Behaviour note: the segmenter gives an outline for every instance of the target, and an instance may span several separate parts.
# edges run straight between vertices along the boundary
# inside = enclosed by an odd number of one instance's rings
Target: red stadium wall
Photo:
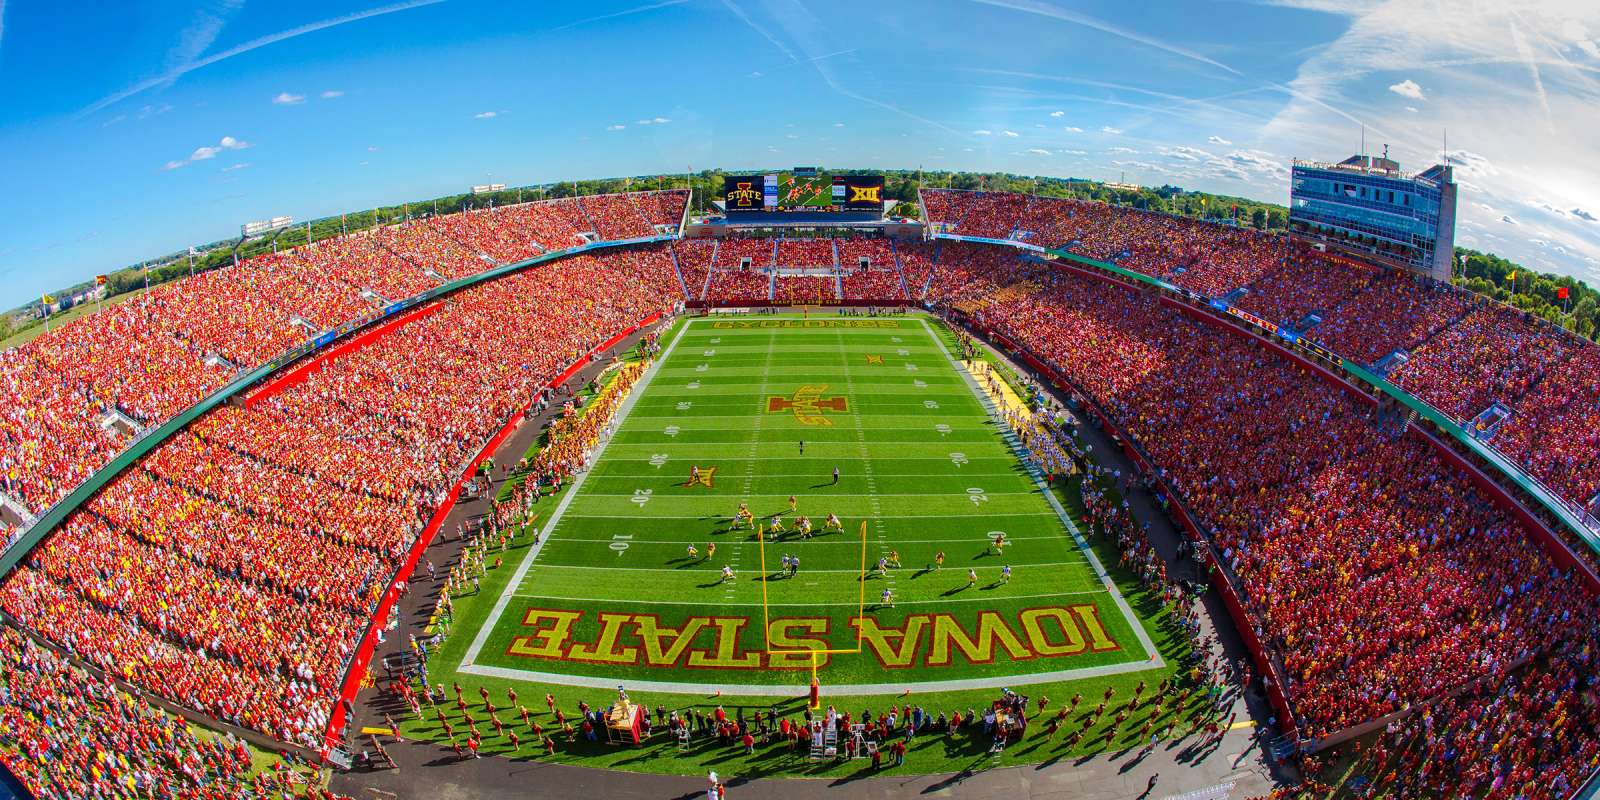
[[[262,401],[284,390],[303,382],[321,370],[330,362],[346,354],[357,351],[403,326],[436,313],[443,307],[442,302],[433,302],[408,311],[324,352],[291,369],[284,372],[244,397],[243,402],[246,408],[252,408]]]
[[[394,573],[383,595],[375,606],[366,629],[349,664],[342,686],[330,715],[329,725],[325,737],[323,757],[341,740],[340,732],[346,725],[346,708],[353,700],[360,689],[377,644],[377,635],[404,589],[407,581],[459,499],[462,489],[481,464],[520,426],[531,408],[531,403],[515,412],[496,434],[490,437],[474,457],[467,462],[460,475],[436,510],[408,553],[406,559]],[[657,312],[616,334],[577,360],[544,386],[550,388],[563,384],[587,364],[631,334],[660,320],[662,315]]]

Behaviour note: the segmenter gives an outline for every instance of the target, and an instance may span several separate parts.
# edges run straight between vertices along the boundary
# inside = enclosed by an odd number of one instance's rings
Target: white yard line
[[[630,690],[673,693],[749,697],[782,697],[805,696],[810,688],[805,684],[781,685],[753,685],[660,681],[584,676],[497,667],[463,665],[460,672],[498,678],[603,689],[615,689],[620,683]],[[930,692],[973,690],[994,690],[1000,686],[1021,686],[1083,679],[1143,671],[1154,668],[1153,662],[1130,661],[1113,664],[1050,672],[1013,674],[963,679],[894,683],[828,685],[829,696],[863,696],[897,694],[907,691]]]
[[[1021,600],[1060,597],[1068,597],[1105,594],[1104,588],[1078,591],[1015,595],[1007,595],[999,597],[949,598],[897,601],[897,606],[928,605],[941,605],[952,603],[993,602],[1000,600]],[[631,604],[666,605],[721,608],[725,607],[759,609],[763,605],[759,603],[728,603],[716,601],[704,602],[624,599],[584,598],[588,601]],[[839,602],[768,603],[768,607],[792,607],[801,608],[824,607],[858,607],[858,602]],[[573,597],[555,597],[536,593],[519,594],[515,597],[549,600],[558,603],[572,603]],[[773,581],[781,584],[791,579]]]
[[[475,637],[463,658],[461,666],[463,670],[472,665],[503,612],[545,543],[550,539],[568,507],[578,494],[590,471],[586,470],[577,475],[549,519],[545,521],[541,540],[529,548],[509,583]],[[599,443],[593,453],[591,464],[599,464],[608,444],[620,433],[629,413],[690,326],[689,321],[685,321],[672,341],[635,385],[617,412],[613,436]]]
[[[1141,668],[1152,669],[1165,667],[1165,661],[1147,632],[1077,527],[1069,514],[1046,484],[1041,474],[1034,468],[1029,471],[1040,491],[1062,522],[1125,618],[1134,634],[1150,658]],[[1002,415],[971,374],[962,368],[924,317],[922,323],[958,372],[963,375],[971,390],[993,419],[1007,432],[1004,437],[1021,460],[1024,455],[1020,443],[1011,435]]]

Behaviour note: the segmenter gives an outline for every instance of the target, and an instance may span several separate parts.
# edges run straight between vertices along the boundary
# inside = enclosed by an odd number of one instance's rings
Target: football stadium
[[[671,173],[669,156],[631,177],[593,178],[587,170],[439,195],[404,169],[378,208],[337,207],[243,223],[237,235],[94,276],[50,274],[51,289],[6,315],[0,362],[0,798],[80,798],[857,797],[1584,800],[1600,795],[1600,375],[1595,290],[1582,280],[1479,252],[1475,205],[1495,171],[1446,147],[1415,172],[1363,145],[1357,156],[1273,164],[1273,201],[1102,178],[997,170],[797,166],[730,142],[725,166]],[[793,27],[762,28],[771,10],[680,2],[603,10],[557,27],[584,43],[591,27],[710,12],[761,34],[796,65],[831,59]],[[1238,71],[1055,4],[982,4]],[[440,12],[425,2],[361,11],[246,43],[240,53],[327,28]],[[257,145],[230,135],[163,172],[233,157]],[[823,84],[912,128],[941,123],[840,90],[828,66]],[[331,90],[272,98],[273,112],[347,99]],[[200,59],[131,94],[168,93]],[[1409,80],[1389,92],[1423,104],[1430,96]],[[1581,230],[1586,214],[1546,205]]]

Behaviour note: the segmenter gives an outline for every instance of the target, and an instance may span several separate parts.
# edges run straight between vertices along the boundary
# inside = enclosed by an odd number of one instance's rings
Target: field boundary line
[[[490,677],[550,684],[613,690],[623,684],[628,690],[673,693],[749,697],[795,697],[808,695],[809,684],[739,684],[657,681],[615,677],[598,677],[479,665],[461,665],[459,672]],[[828,684],[830,694],[846,697],[885,695],[898,695],[905,691],[930,692],[977,690],[994,690],[1000,686],[1020,686],[1078,680],[1143,671],[1152,668],[1147,661],[1126,661],[1117,663],[1040,673],[1020,673],[972,678],[871,684]]]
[[[458,667],[458,671],[465,671],[474,661],[545,543],[549,541],[562,517],[595,465],[599,464],[606,448],[621,431],[630,411],[690,327],[693,320],[687,318],[673,339],[634,386],[618,410],[613,434],[597,444],[590,462],[591,468],[580,472],[569,486],[567,491],[544,526],[545,534],[540,540],[529,547],[512,578],[477,633]]]
[[[1051,491],[1037,468],[1029,464],[1020,442],[1011,431],[991,399],[981,388],[972,374],[957,361],[925,317],[918,317],[925,328],[958,373],[962,375],[971,390],[991,417],[1003,429],[1002,438],[1011,448],[1019,460],[1028,467],[1029,474],[1049,505],[1056,513],[1074,541],[1087,558],[1089,564],[1108,591],[1113,601],[1129,624],[1134,635],[1150,658],[1141,668],[1156,669],[1166,667],[1166,662],[1138,617],[1133,611],[1109,574],[1086,541],[1070,515]]]

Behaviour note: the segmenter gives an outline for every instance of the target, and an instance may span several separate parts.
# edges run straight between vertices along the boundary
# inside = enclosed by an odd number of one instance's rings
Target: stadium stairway
[[[890,243],[891,252],[894,258],[894,266],[897,278],[906,297],[914,302],[916,299],[910,292],[905,279],[905,275],[898,251],[894,241],[891,238]]]

